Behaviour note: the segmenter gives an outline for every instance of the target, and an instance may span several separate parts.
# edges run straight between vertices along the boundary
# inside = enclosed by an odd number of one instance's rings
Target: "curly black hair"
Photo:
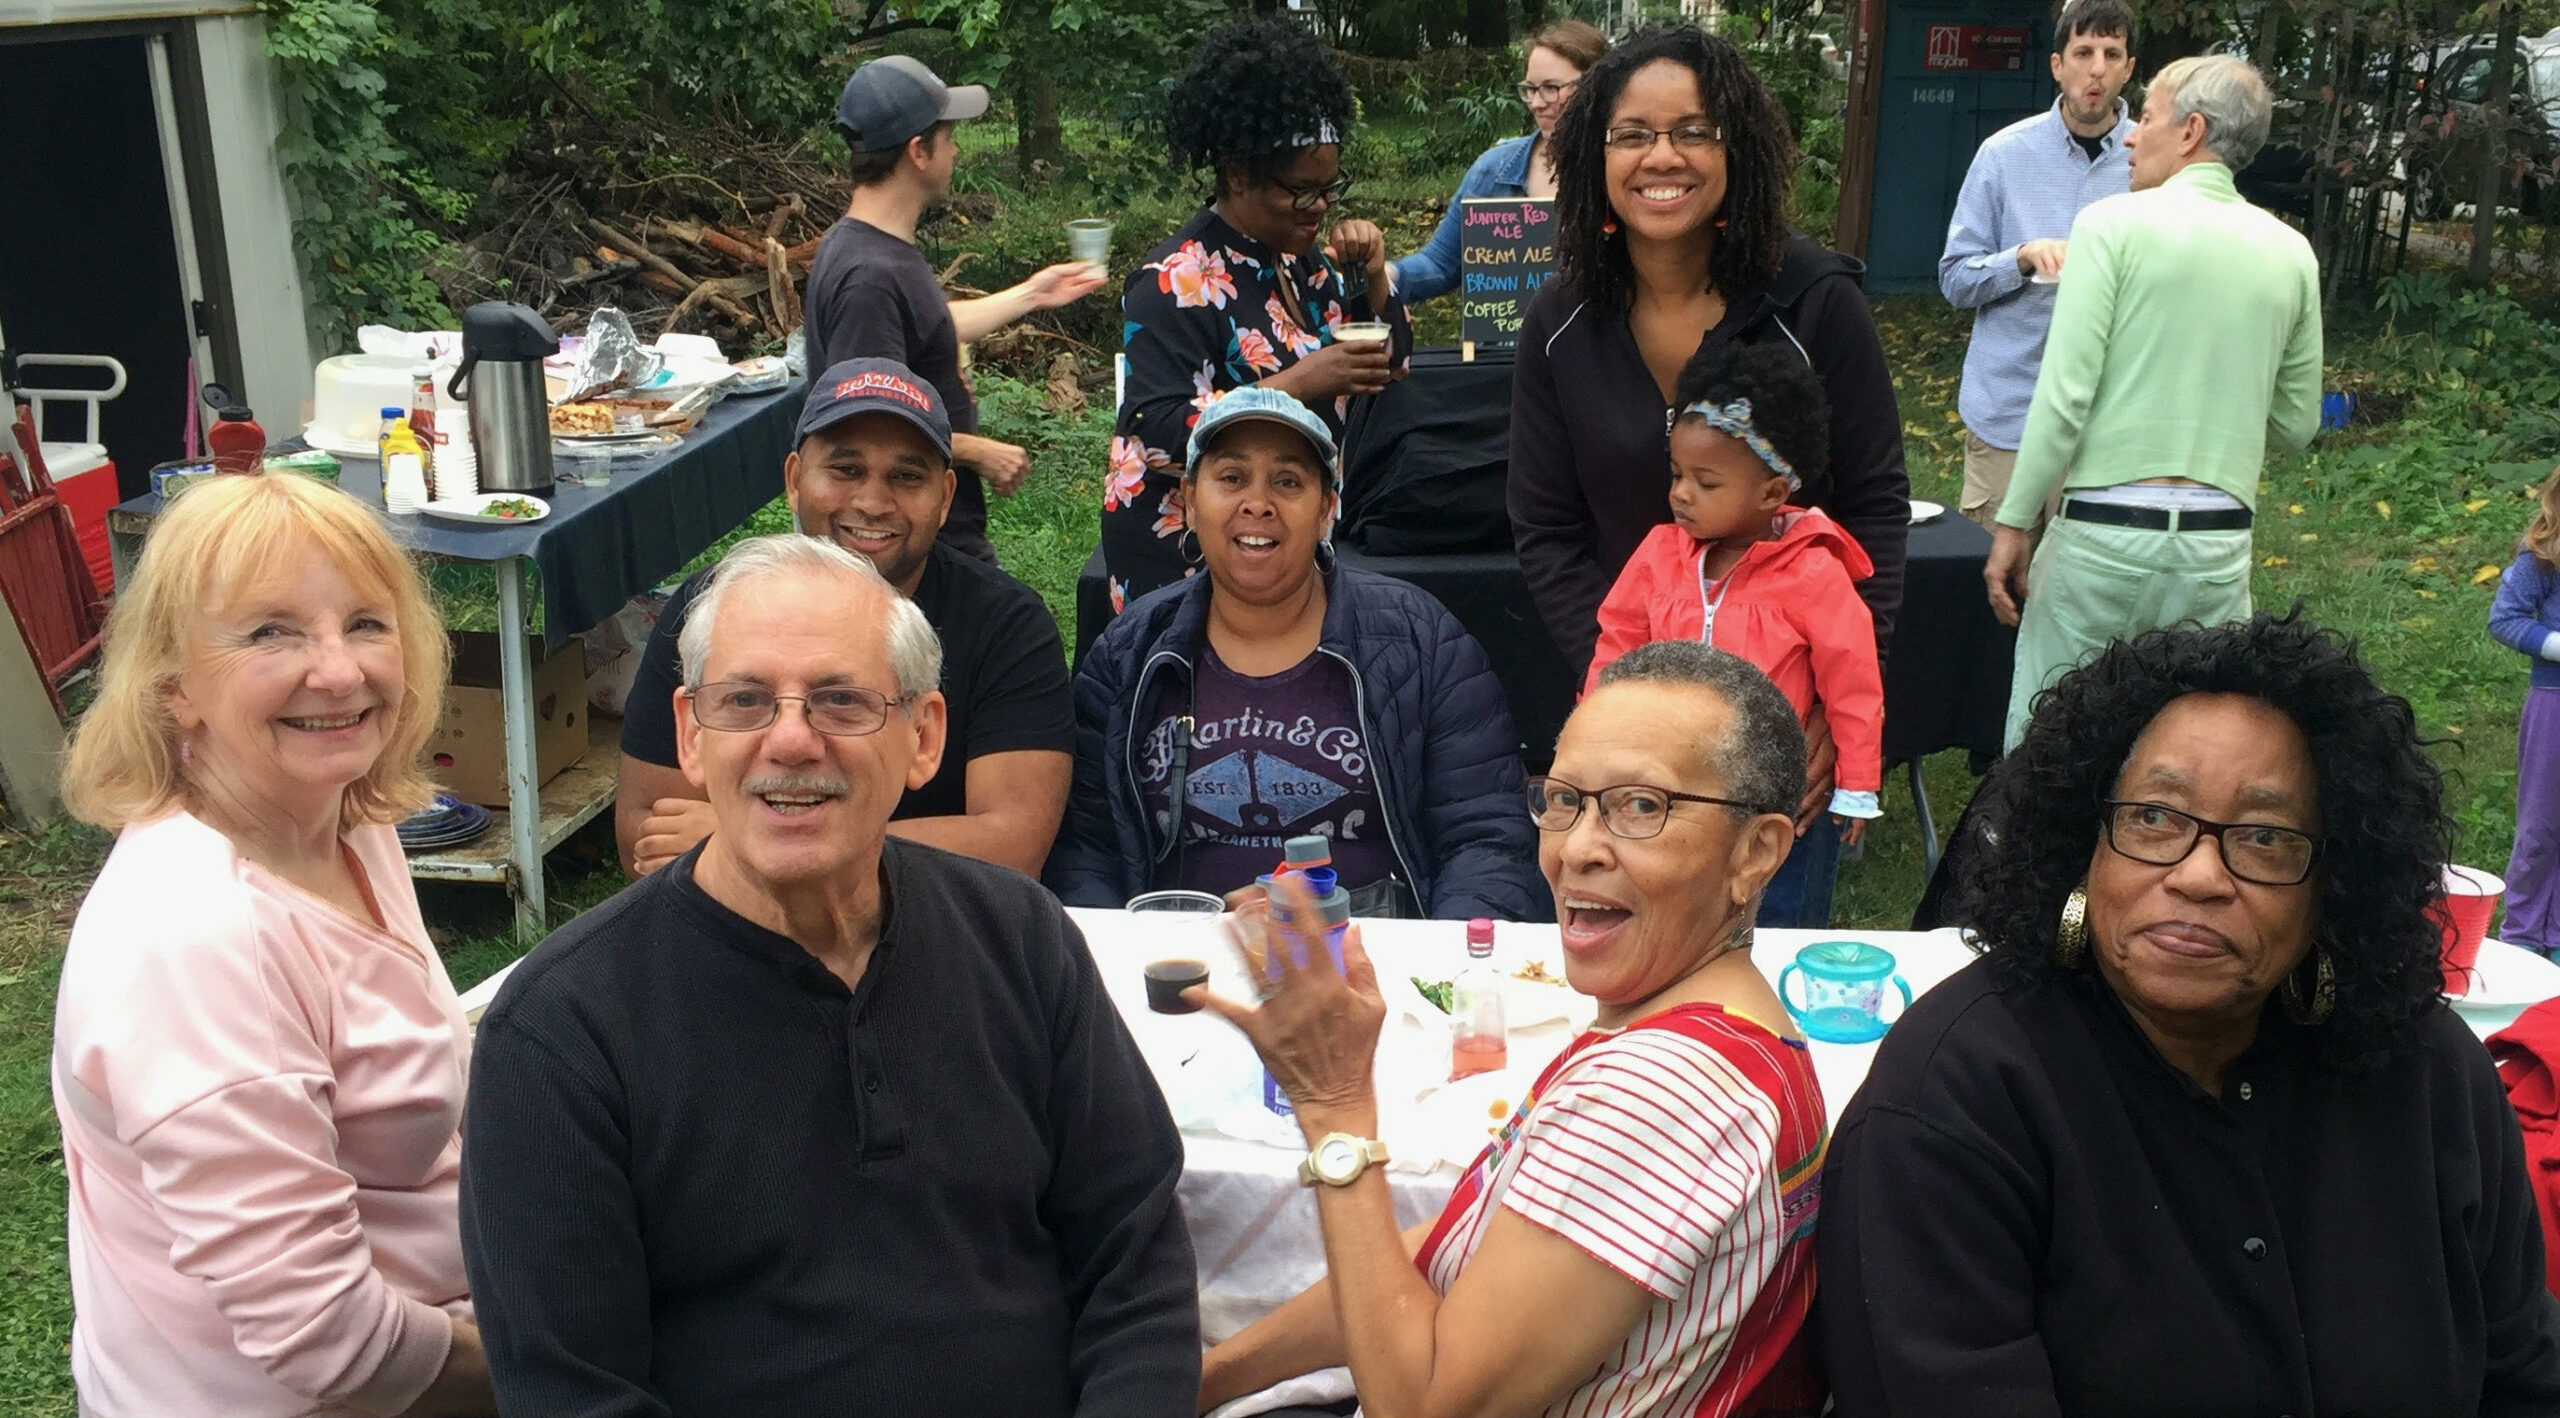
[[[2335,1008],[2317,1031],[2324,1059],[2343,1070],[2367,1069],[2413,1038],[2440,996],[2439,929],[2428,916],[2455,831],[2444,812],[2442,774],[2425,749],[2409,702],[2380,688],[2345,635],[2306,623],[2298,603],[2286,616],[2261,611],[2244,624],[2155,630],[2115,644],[2038,695],[2024,739],[1985,782],[1976,810],[1983,840],[1962,865],[1952,919],[1972,929],[2013,984],[2056,976],[2054,949],[2066,896],[2083,883],[2100,837],[2102,808],[2139,736],[2170,701],[2197,692],[2253,696],[2289,717],[2308,741],[2326,839],[2311,883],[2318,894],[2319,930],[2293,982],[2304,1001],[2313,998],[2317,953],[2326,953],[2334,970]]]
[[[1623,236],[1603,230],[1614,216],[1607,192],[1605,134],[1612,113],[1630,77],[1648,64],[1668,60],[1695,72],[1708,116],[1723,129],[1728,183],[1710,263],[1710,278],[1719,290],[1774,279],[1781,267],[1788,228],[1785,209],[1799,151],[1784,110],[1737,47],[1721,37],[1687,24],[1639,29],[1587,71],[1559,118],[1553,137],[1557,179],[1556,218],[1559,271],[1602,311],[1622,314],[1633,299],[1633,275]]]
[[[1249,185],[1268,183],[1286,171],[1312,139],[1330,129],[1337,143],[1348,141],[1355,110],[1350,86],[1341,69],[1308,31],[1284,18],[1230,24],[1209,33],[1175,82],[1168,99],[1164,129],[1177,167],[1212,172],[1219,196],[1226,194],[1228,168],[1240,168]]]
[[[1739,397],[1750,401],[1752,427],[1789,463],[1800,481],[1810,481],[1829,464],[1830,412],[1822,380],[1794,348],[1718,339],[1704,343],[1681,371],[1677,386],[1682,421],[1702,417],[1685,411],[1700,400],[1723,405]]]

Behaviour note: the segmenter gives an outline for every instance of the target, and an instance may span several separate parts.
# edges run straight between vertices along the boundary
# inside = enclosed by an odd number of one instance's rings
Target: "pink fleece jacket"
[[[458,1238],[459,1137],[469,1036],[453,987],[424,929],[394,830],[385,824],[358,828],[345,836],[390,929],[363,924],[242,858],[228,838],[190,815],[178,814],[126,827],[81,907],[62,970],[51,1073],[69,1188],[69,1265],[76,1310],[71,1359],[83,1412],[100,1418],[398,1413],[425,1389],[449,1354],[453,1320],[472,1317]]]

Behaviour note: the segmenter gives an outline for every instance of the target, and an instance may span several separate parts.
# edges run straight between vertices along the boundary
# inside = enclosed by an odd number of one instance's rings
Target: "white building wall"
[[[207,4],[207,0],[0,0],[0,26],[84,23],[224,14],[255,15],[256,5],[235,0]]]
[[[232,301],[244,367],[239,372],[260,423],[276,438],[301,429],[309,416],[314,358],[305,312],[303,286],[293,244],[291,210],[277,149],[281,120],[270,63],[263,49],[263,20],[253,13],[207,16],[196,23]]]

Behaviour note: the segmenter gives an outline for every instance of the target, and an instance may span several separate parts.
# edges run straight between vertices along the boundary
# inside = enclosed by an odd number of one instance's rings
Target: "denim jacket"
[[[1408,307],[1455,290],[1461,281],[1461,203],[1468,198],[1526,196],[1528,167],[1536,139],[1534,134],[1498,143],[1478,157],[1467,172],[1430,241],[1419,251],[1389,264],[1392,292]]]

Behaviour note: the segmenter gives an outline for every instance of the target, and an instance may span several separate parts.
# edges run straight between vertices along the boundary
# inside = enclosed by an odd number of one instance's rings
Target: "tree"
[[[2483,106],[2486,129],[2477,186],[2472,248],[2468,274],[2473,284],[2485,287],[2491,283],[2497,213],[2505,185],[2505,144],[2510,123],[2510,107],[2522,7],[2514,0],[2496,0],[2499,17],[2486,102]]]

